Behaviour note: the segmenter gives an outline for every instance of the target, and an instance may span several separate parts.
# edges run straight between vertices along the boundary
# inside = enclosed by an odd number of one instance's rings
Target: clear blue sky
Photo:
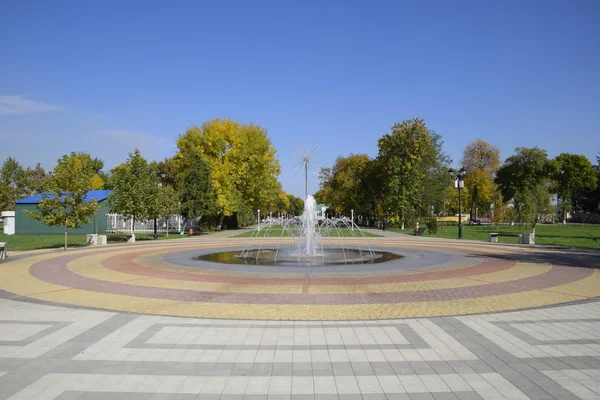
[[[303,195],[302,172],[293,173],[292,166],[298,162],[298,148],[318,146],[318,157],[310,178],[309,192],[316,191],[318,167],[331,165],[337,156],[355,153],[377,154],[377,141],[394,123],[419,115],[444,138],[445,148],[457,166],[464,146],[479,137],[499,147],[503,159],[511,155],[517,146],[541,146],[553,157],[564,151],[586,155],[594,162],[600,148],[600,1],[374,1],[170,2],[140,1],[0,1],[0,159],[13,156],[27,166],[38,162],[51,169],[60,155],[73,151],[87,151],[105,160],[108,168],[122,162],[135,146],[149,159],[162,159],[175,153],[175,140],[186,128],[220,116],[266,127],[284,170],[280,178],[286,192]]]

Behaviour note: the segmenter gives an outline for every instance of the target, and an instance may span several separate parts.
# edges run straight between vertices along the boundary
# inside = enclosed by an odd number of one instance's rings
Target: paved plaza
[[[420,238],[394,235],[370,239],[374,247],[403,255],[402,259],[380,264],[299,268],[220,264],[197,261],[198,254],[241,247],[245,241],[220,234],[197,238],[135,245],[108,246],[78,250],[13,253],[0,266],[0,398],[18,399],[496,399],[600,399],[600,283],[600,253],[579,250]]]

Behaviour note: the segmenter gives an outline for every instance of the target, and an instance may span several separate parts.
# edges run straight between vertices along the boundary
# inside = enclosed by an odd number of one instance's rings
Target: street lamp
[[[352,223],[351,226],[353,232],[354,221],[353,223],[354,215],[354,211],[355,210],[351,209],[351,221]]]
[[[454,181],[454,185],[458,190],[458,205],[459,211],[458,232],[458,239],[462,239],[462,222],[461,201],[460,190],[464,185],[464,179],[466,172],[463,166],[459,171],[452,169],[448,171],[450,175]]]
[[[154,221],[154,228],[153,239],[156,240],[158,239],[157,224],[157,217],[155,214]],[[164,180],[166,176],[167,175],[163,172],[164,173],[160,173],[161,182],[158,183],[158,187],[162,187],[162,180]],[[157,210],[156,210],[157,212],[159,211]]]
[[[258,209],[257,212],[258,215],[257,218],[258,227],[258,231],[260,231],[260,209]]]

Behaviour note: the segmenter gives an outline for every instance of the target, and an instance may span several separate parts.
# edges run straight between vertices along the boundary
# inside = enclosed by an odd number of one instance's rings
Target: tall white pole
[[[258,231],[260,231],[260,209],[257,210],[258,214],[257,220],[258,226]]]
[[[351,213],[351,221],[352,223],[351,226],[353,232],[354,222],[353,223],[354,216],[354,211],[352,208]]]

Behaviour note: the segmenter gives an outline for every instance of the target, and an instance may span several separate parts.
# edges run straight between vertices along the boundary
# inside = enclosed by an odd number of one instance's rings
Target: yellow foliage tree
[[[469,197],[465,196],[465,199],[469,199],[468,203],[470,211],[470,220],[473,221],[473,214],[476,207],[480,208],[483,212],[489,210],[489,207],[492,202],[497,189],[494,179],[494,175],[500,165],[500,153],[498,148],[480,139],[478,139],[468,145],[463,152],[462,165],[466,169],[465,184],[465,188],[470,193]]]
[[[181,165],[186,165],[185,155],[196,151],[209,166],[211,183],[216,195],[217,208],[221,217],[228,216],[240,211],[246,211],[275,204],[281,189],[276,177],[280,172],[280,165],[265,129],[251,124],[243,124],[227,119],[215,119],[205,123],[200,127],[193,126],[178,138],[177,145],[179,150],[175,157],[176,161]]]

